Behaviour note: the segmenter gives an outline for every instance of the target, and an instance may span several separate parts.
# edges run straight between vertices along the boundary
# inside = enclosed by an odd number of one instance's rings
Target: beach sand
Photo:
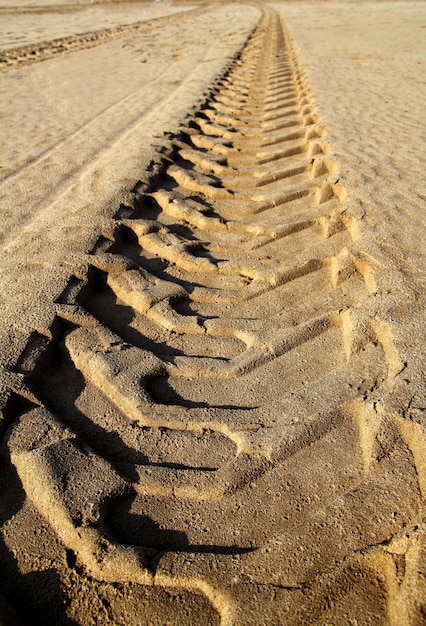
[[[0,385],[1,423],[0,458],[0,624],[233,624],[366,624],[417,625],[426,622],[426,558],[425,527],[426,465],[424,370],[425,287],[425,152],[424,103],[426,99],[425,3],[413,2],[301,2],[254,4],[21,2],[0,5],[0,98],[2,105],[0,181]]]

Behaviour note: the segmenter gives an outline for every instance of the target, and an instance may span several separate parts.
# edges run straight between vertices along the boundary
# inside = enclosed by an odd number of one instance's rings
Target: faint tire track
[[[89,32],[62,37],[40,43],[27,45],[0,51],[0,72],[5,72],[19,67],[54,58],[62,54],[90,48],[148,29],[154,26],[159,26],[181,19],[183,15],[197,15],[205,11],[197,8],[182,11],[176,14],[168,15],[124,25],[101,29]]]

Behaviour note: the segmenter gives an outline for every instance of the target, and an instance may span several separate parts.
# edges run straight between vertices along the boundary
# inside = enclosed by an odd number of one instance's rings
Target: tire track
[[[0,51],[0,72],[6,72],[19,67],[54,58],[62,54],[90,48],[103,44],[109,41],[128,36],[138,32],[145,31],[155,26],[161,26],[180,19],[187,15],[195,16],[205,11],[201,9],[196,8],[169,15],[163,16],[144,21],[140,21],[130,24],[101,29],[79,34],[71,35],[35,44],[31,44]]]
[[[224,624],[299,623],[325,605],[327,597],[353,617],[387,612],[388,598],[378,578],[382,561],[370,553],[399,533],[418,512],[419,486],[406,433],[380,409],[378,398],[402,370],[389,325],[370,314],[377,289],[372,269],[354,244],[361,236],[357,222],[346,209],[346,194],[299,61],[284,25],[274,10],[268,10],[229,71],[213,86],[205,104],[159,147],[147,173],[134,188],[134,207],[121,207],[86,260],[87,272],[73,277],[59,299],[52,341],[35,332],[17,364],[15,377],[20,383],[9,411],[15,421],[7,445],[28,498],[85,572],[96,581],[145,585],[204,594]],[[397,492],[391,478],[396,474],[402,478]],[[359,601],[354,603],[348,587],[357,589]],[[371,513],[379,506],[380,520]]]

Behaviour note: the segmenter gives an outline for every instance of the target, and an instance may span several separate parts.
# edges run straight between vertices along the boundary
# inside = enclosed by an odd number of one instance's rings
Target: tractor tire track
[[[129,36],[136,33],[148,30],[154,27],[161,27],[171,22],[180,20],[187,15],[195,16],[205,11],[198,8],[194,8],[170,15],[163,16],[147,20],[92,31],[58,38],[48,41],[16,47],[0,51],[0,72],[6,72],[19,67],[54,58],[62,54],[95,47],[109,41]]]
[[[357,222],[346,209],[347,197],[302,69],[287,30],[276,12],[266,8],[262,20],[229,70],[214,84],[204,105],[160,145],[148,171],[134,187],[134,207],[121,207],[86,260],[87,272],[73,277],[58,300],[53,342],[34,332],[14,371],[24,381],[11,406],[14,422],[9,434],[10,455],[28,499],[93,584],[133,584],[180,591],[207,599],[223,624],[306,623],[306,615],[326,616],[318,608],[327,596],[353,620],[386,613],[388,599],[379,578],[389,571],[370,552],[399,534],[418,512],[419,486],[408,443],[403,446],[399,426],[381,412],[376,399],[402,370],[388,324],[370,314],[377,289],[369,262],[354,244],[361,236]],[[390,479],[401,475],[398,493]],[[361,600],[354,603],[348,579]]]

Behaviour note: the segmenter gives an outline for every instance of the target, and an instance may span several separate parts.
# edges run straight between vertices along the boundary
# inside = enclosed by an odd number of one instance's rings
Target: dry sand
[[[426,561],[425,524],[426,468],[424,371],[425,273],[424,103],[426,99],[425,3],[410,2],[301,2],[284,4],[59,3],[21,2],[2,6],[0,215],[2,223],[0,261],[0,402],[2,408],[0,498],[0,624],[272,624],[383,624],[415,626],[426,622]]]

